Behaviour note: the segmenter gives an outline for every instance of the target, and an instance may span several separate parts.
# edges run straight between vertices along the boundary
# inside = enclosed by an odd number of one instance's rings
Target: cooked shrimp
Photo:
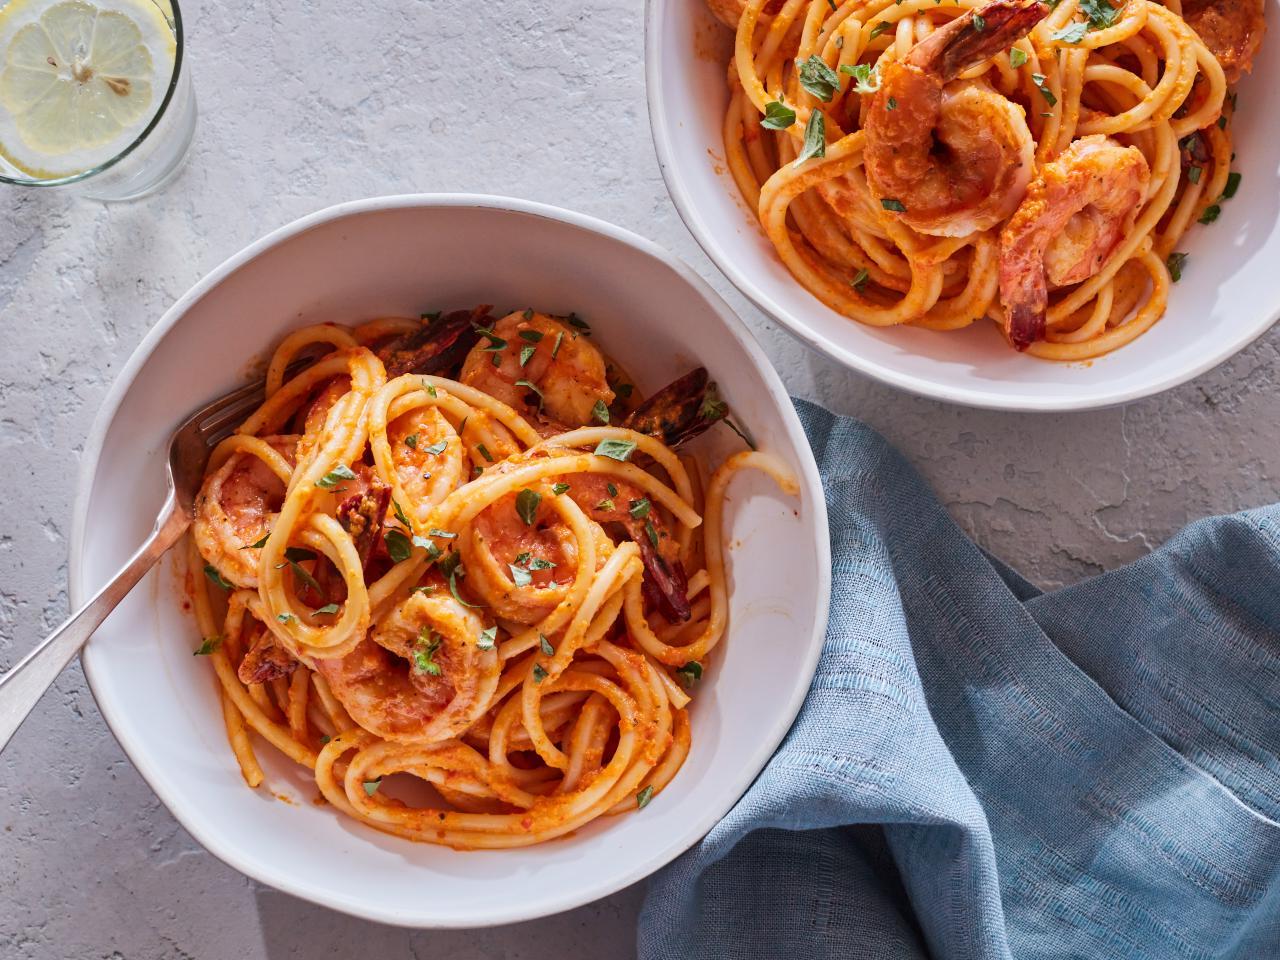
[[[607,382],[605,357],[585,336],[551,316],[527,311],[511,313],[497,322],[468,355],[462,370],[460,381],[491,394],[527,416],[548,419],[564,426],[581,426],[590,423],[598,404],[611,405],[616,395]]]
[[[285,485],[263,461],[251,453],[236,451],[205,480],[197,497],[192,531],[200,554],[228,581],[239,587],[257,588],[258,552],[250,548],[269,533],[272,521],[279,510],[285,495]],[[262,438],[291,463],[298,440],[295,435]]]
[[[1130,230],[1149,187],[1150,171],[1144,155],[1135,147],[1124,147],[1103,135],[1092,135],[1076,141],[1056,159],[1046,164],[1001,234],[999,276],[1000,298],[1005,310],[1005,333],[1019,351],[1044,335],[1049,283],[1060,286],[1081,282],[1096,274]]]
[[[464,467],[464,453],[456,432],[436,407],[426,406],[409,411],[388,425],[387,437],[397,478],[408,502],[400,505],[405,512],[419,521],[425,521],[431,508],[462,482]]]
[[[1222,66],[1227,84],[1236,84],[1243,73],[1251,70],[1253,57],[1260,47],[1265,30],[1263,0],[1183,0],[1182,17],[1200,37]]]
[[[407,742],[437,742],[460,732],[485,707],[497,682],[500,664],[491,639],[483,650],[485,624],[480,617],[454,600],[438,575],[397,606],[351,653],[340,659],[315,661],[315,668],[327,679],[332,692],[358,724],[386,739]]]
[[[902,221],[919,232],[936,236],[963,236],[990,228],[1005,219],[1017,207],[1032,173],[1035,145],[1021,107],[979,81],[952,83],[958,75],[1009,48],[1049,12],[1042,4],[997,0],[976,11],[968,11],[916,44],[903,61],[888,62],[866,119],[865,165],[871,191],[886,211],[894,210]]]

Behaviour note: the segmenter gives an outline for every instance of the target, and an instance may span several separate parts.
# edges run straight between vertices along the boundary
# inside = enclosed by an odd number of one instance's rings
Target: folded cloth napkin
[[[1279,958],[1280,943],[1280,506],[1195,522],[1146,559],[1069,588],[1043,594],[968,541],[904,458],[869,428],[802,402],[797,405],[821,470],[831,522],[833,583],[830,624],[818,671],[795,727],[746,795],[703,841],[653,879],[639,925],[640,958],[828,958],[1036,958]],[[785,663],[787,638],[779,637],[777,657]]]

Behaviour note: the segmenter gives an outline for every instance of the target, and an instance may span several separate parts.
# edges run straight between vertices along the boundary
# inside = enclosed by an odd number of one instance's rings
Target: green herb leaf
[[[424,452],[433,456],[437,456],[445,451],[448,445],[448,440],[442,440],[432,444],[424,449]]]
[[[728,414],[728,405],[719,397],[718,386],[714,383],[709,383],[699,406],[698,415],[700,419],[711,422],[715,422],[724,419]]]
[[[526,487],[517,494],[515,502],[516,511],[523,521],[530,526],[534,524],[538,508],[542,498],[541,494]]]
[[[494,648],[498,629],[496,625],[483,630],[478,636],[476,645],[478,649],[485,650],[489,650]]]
[[[1011,67],[1015,69],[1019,68],[1026,64],[1029,58],[1026,52],[1019,48],[1010,48],[1009,57]]]
[[[297,618],[293,615],[289,613],[280,613],[276,618],[279,623],[286,623],[296,622]]]
[[[532,582],[532,578],[528,570],[524,567],[513,564],[508,564],[513,583],[518,588],[530,585]]]
[[[850,282],[850,285],[856,290],[860,292],[865,288],[869,278],[869,272],[867,268],[861,268]]]
[[[796,114],[794,110],[778,100],[766,103],[765,118],[759,123],[762,127],[772,130],[783,130],[792,126],[796,120]]]
[[[558,482],[552,486],[552,490],[553,494],[558,496],[564,494],[570,489],[570,484],[562,482]]]
[[[1059,41],[1070,44],[1079,44],[1083,39],[1088,29],[1088,24],[1081,22],[1074,22],[1059,30],[1054,32],[1050,38],[1053,41]]]
[[[1187,171],[1188,181],[1193,184],[1199,183],[1202,172],[1202,168],[1198,166],[1190,166]]]
[[[552,360],[556,359],[564,337],[564,331],[558,331],[555,342],[554,342],[551,354]]]
[[[894,29],[895,25],[887,21],[881,21],[872,28],[869,39],[873,40],[884,33]]]
[[[542,407],[544,398],[541,390],[533,383],[526,379],[520,379],[515,382],[514,386],[522,386],[528,389],[536,395],[538,399],[538,405],[540,411]]]
[[[381,783],[381,778],[371,781],[364,781],[363,786],[367,796],[373,796],[379,788]]]
[[[544,333],[534,330],[523,330],[518,333],[520,337],[527,342],[536,344],[544,338]]]
[[[636,801],[637,809],[642,809],[648,805],[652,799],[655,791],[653,785],[648,785],[638,792],[636,796]]]
[[[603,439],[594,450],[594,455],[603,456],[621,462],[626,462],[634,451],[637,445],[633,440]]]
[[[400,506],[398,502],[393,499],[393,513],[397,520],[407,528],[412,529],[412,525]]]
[[[235,589],[234,585],[229,581],[211,564],[204,564],[203,571],[208,579],[214,584],[224,590],[229,591]]]
[[[872,94],[880,89],[881,79],[877,67],[869,64],[863,64],[849,65],[841,65],[840,71],[854,77],[854,91],[860,94]]]
[[[544,667],[540,664],[535,664],[532,670],[532,674],[535,684],[539,684],[546,678],[548,674]]]
[[[838,75],[827,64],[820,55],[814,54],[803,61],[797,61],[799,83],[806,91],[823,102],[830,102],[840,83]]]
[[[1046,84],[1047,78],[1044,74],[1033,73],[1032,78],[1033,84],[1050,106],[1055,106],[1058,102],[1057,98]]]
[[[193,656],[207,656],[219,649],[224,639],[222,635],[216,635],[212,637],[204,639],[200,647],[193,651]]]
[[[438,394],[434,385],[424,380],[424,387],[429,396],[433,398],[438,398]]]
[[[1117,20],[1121,11],[1105,0],[1081,0],[1079,7],[1080,11],[1088,18],[1090,26],[1094,29],[1102,29],[1112,26]]]
[[[703,674],[703,669],[701,664],[697,661],[691,661],[676,671],[676,676],[681,685],[687,688],[694,686],[701,678]]]
[[[607,482],[606,486],[607,492],[610,497],[615,497],[618,495],[619,491],[615,484],[611,482]]]
[[[317,486],[327,489],[333,488],[342,481],[356,479],[356,475],[350,468],[345,465],[339,464],[332,469],[316,482]]]
[[[337,614],[340,609],[339,605],[335,603],[330,603],[313,611],[317,615],[328,615]]]
[[[644,526],[646,535],[654,548],[657,548],[659,541],[659,537],[655,527],[650,519],[646,519]]]
[[[651,504],[648,498],[641,498],[643,499],[630,501],[629,506],[629,510],[630,516],[636,519],[643,519],[649,515],[651,508]]]
[[[476,449],[486,461],[491,463],[494,462],[494,458],[483,443],[477,443]]]
[[[1238,172],[1230,172],[1225,183],[1221,199],[1230,199],[1234,197],[1237,192],[1243,176]]]
[[[896,212],[906,212],[906,207],[901,201],[895,198],[882,198],[880,202],[883,209]]]
[[[519,366],[524,367],[533,356],[536,351],[536,347],[532,345],[527,345],[522,347],[519,354]]]
[[[1166,265],[1173,282],[1178,282],[1181,278],[1183,269],[1189,257],[1188,253],[1175,251],[1169,254],[1166,261]]]
[[[397,529],[387,530],[384,536],[384,540],[388,554],[393,563],[400,563],[410,558],[412,554],[412,544],[410,538],[404,533]]]
[[[541,633],[539,633],[539,644],[541,652],[548,656],[553,656],[556,650],[547,637]]]
[[[972,25],[975,31],[980,33],[986,30],[986,21],[984,17],[975,13],[972,18]]]
[[[887,98],[886,109],[892,111],[897,109],[897,99],[891,96]]]
[[[241,547],[241,549],[259,549],[264,546],[269,538],[270,534],[269,532],[263,535],[259,540],[251,544]],[[1229,181],[1227,186],[1230,186]]]
[[[594,509],[613,512],[616,508],[612,499],[601,500]]]
[[[591,327],[574,313],[570,313],[566,320],[569,325],[587,335],[591,334]]]
[[[798,166],[812,157],[824,157],[826,151],[825,118],[820,110],[814,109],[805,127],[803,147],[792,166]]]
[[[312,551],[304,548],[294,547],[289,547],[283,552],[287,562],[303,562],[316,559],[316,554]]]
[[[610,413],[607,406],[602,399],[598,399],[593,406],[592,411],[593,418],[602,424],[608,425],[610,422]]]
[[[1221,207],[1217,204],[1211,204],[1204,210],[1198,220],[1199,224],[1210,224],[1217,220],[1221,212]]]
[[[418,433],[407,435],[404,440],[405,445],[412,449],[417,449]]]
[[[412,654],[415,667],[419,672],[434,676],[440,676],[442,672],[441,668],[434,660],[434,656],[439,649],[442,639],[431,627],[424,627],[420,633]]]

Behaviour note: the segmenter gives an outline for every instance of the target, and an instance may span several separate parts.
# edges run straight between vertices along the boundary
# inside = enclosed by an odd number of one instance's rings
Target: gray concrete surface
[[[1280,330],[1266,336],[1231,362],[1170,394],[1119,409],[1068,416],[1022,416],[954,408],[904,395],[854,376],[801,348],[737,295],[699,252],[666,196],[648,134],[641,60],[641,4],[635,0],[511,0],[490,4],[418,0],[249,0],[242,4],[192,3],[185,9],[202,115],[191,163],[165,193],[135,205],[106,206],[47,192],[0,190],[0,491],[0,668],[5,668],[66,614],[66,557],[73,486],[85,432],[108,386],[148,327],[197,278],[258,235],[335,201],[418,190],[499,192],[572,207],[632,228],[679,253],[726,295],[765,345],[792,391],[868,420],[913,458],[971,534],[1044,586],[1067,583],[1138,557],[1191,518],[1268,502],[1278,496],[1280,399],[1274,381]],[[407,932],[348,919],[252,883],[203,852],[160,805],[106,730],[78,667],[67,671],[0,759],[0,958],[283,960],[296,957],[536,958],[631,957],[638,887],[559,918],[477,933]]]

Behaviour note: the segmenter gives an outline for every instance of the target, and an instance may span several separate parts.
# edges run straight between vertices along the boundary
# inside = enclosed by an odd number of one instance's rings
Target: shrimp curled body
[[[1049,10],[1041,5],[997,0],[983,8],[981,20],[971,11],[945,25],[913,47],[904,60],[888,63],[866,119],[865,171],[874,197],[915,231],[934,236],[958,237],[989,229],[1016,210],[1032,174],[1035,146],[1023,108],[980,81],[956,81],[961,73],[988,60],[1027,33]]]
[[[1078,139],[1056,159],[1045,165],[1001,234],[999,278],[1001,300],[1005,308],[1005,333],[1014,347],[1022,351],[1044,335],[1049,283],[1057,287],[1083,282],[1097,273],[1131,230],[1150,183],[1150,169],[1142,152],[1135,147],[1125,147],[1100,134]]]

